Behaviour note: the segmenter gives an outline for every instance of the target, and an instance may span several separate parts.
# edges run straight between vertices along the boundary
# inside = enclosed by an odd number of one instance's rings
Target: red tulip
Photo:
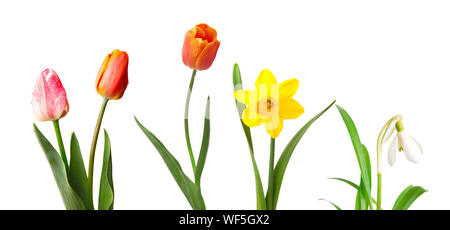
[[[111,54],[107,55],[98,73],[96,81],[96,88],[98,93],[105,98],[113,100],[117,100],[122,97],[127,87],[128,83],[128,55],[126,52],[115,49]]]
[[[217,39],[217,34],[214,28],[210,27],[206,24],[198,24],[186,33],[182,52],[182,56],[184,64],[189,67],[193,69],[200,70],[205,70],[209,68],[212,64],[216,56],[217,51],[221,43]]]
[[[32,107],[33,113],[37,120],[42,121],[50,121],[57,120],[63,117],[67,114],[69,110],[69,106],[65,90],[57,74],[53,69],[47,69],[42,71],[40,75],[37,79],[33,92],[32,97]]]

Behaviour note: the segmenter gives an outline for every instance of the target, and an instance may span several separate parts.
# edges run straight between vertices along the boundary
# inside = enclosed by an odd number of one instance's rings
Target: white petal
[[[397,137],[395,137],[391,143],[388,152],[388,162],[391,167],[394,165],[396,159],[397,149]]]
[[[418,146],[420,150],[420,152],[422,155],[424,151],[423,150],[422,146],[421,145],[417,140],[418,139],[416,139],[412,136],[409,137],[418,145]]]
[[[404,131],[402,131],[398,133],[399,141],[399,143],[403,149],[405,156],[410,162],[417,163],[420,161],[421,155],[421,149],[417,143]]]

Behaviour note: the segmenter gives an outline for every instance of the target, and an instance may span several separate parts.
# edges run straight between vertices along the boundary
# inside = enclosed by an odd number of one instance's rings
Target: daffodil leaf
[[[203,198],[201,194],[200,186],[193,183],[191,179],[185,174],[176,158],[168,151],[160,140],[152,133],[143,126],[135,116],[135,120],[137,124],[152,143],[159,153],[172,175],[176,182],[188,201],[191,206],[194,210],[202,210],[206,209]]]
[[[252,142],[252,138],[250,128],[245,125],[242,121],[242,119],[240,119],[241,123],[248,145],[252,162],[254,172],[256,188],[257,208],[259,210],[266,210],[266,204],[264,191],[260,175],[256,161],[254,155],[254,150]],[[235,91],[243,89],[241,75],[239,67],[236,62],[233,69],[233,85]],[[245,109],[246,105],[235,100],[236,106],[238,113],[239,119],[242,113]]]
[[[325,201],[329,203],[335,207],[337,211],[338,210],[342,210],[339,206],[335,204],[335,203],[325,199],[320,198],[322,199],[318,199],[321,201]]]
[[[83,159],[81,153],[79,142],[74,132],[71,136],[70,149],[70,165],[69,169],[68,178],[69,183],[73,189],[79,196],[83,200],[85,207],[90,210],[94,210],[92,198],[88,186],[88,180]]]
[[[69,183],[65,167],[61,157],[45,136],[42,134],[35,124],[33,124],[35,134],[40,144],[49,163],[62,198],[66,209],[71,210],[82,210],[86,209],[82,199],[80,198],[72,188]]]
[[[428,191],[424,189],[423,187],[410,185],[402,191],[402,192],[398,197],[393,207],[393,210],[407,210],[414,202],[414,201],[424,193]]]
[[[286,168],[293,153],[297,145],[303,136],[312,124],[330,108],[335,102],[334,101],[318,114],[314,117],[299,130],[290,141],[285,148],[278,160],[274,172],[274,187],[273,204],[273,208],[276,209],[278,199],[282,183]]]
[[[210,135],[210,98],[208,97],[206,105],[206,109],[204,123],[204,128],[202,142],[198,160],[197,163],[195,177],[195,184],[199,184],[205,163],[209,145]]]
[[[340,106],[336,105],[346,126],[351,139],[361,172],[361,183],[364,188],[362,191],[364,192],[363,196],[368,198],[372,196],[370,194],[371,192],[371,178],[370,159],[368,155],[367,151],[361,142],[355,125],[349,114]],[[370,204],[371,207],[371,203]]]
[[[99,210],[113,210],[114,202],[114,188],[112,174],[112,163],[111,148],[111,144],[109,136],[106,130],[104,130],[105,141],[104,146],[104,151],[102,169],[100,180],[99,197],[99,201],[98,205]]]

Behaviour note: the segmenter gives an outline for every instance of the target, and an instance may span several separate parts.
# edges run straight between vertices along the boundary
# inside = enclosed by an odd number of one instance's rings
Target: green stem
[[[378,180],[377,196],[377,210],[381,210],[382,193],[382,174],[380,173],[376,174],[378,175],[378,179],[377,182]]]
[[[187,146],[189,153],[194,175],[195,178],[196,169],[196,165],[195,160],[192,149],[190,140],[189,131],[188,116],[189,118],[189,107],[191,95],[197,70],[193,69],[188,91],[187,93],[185,105],[184,122],[185,134]]]
[[[59,123],[59,119],[53,121],[53,124],[55,131],[61,156],[65,166],[66,172],[68,175],[69,168],[68,163],[64,146],[63,141],[61,134]]]
[[[89,191],[92,197],[93,193],[93,180],[94,162],[96,146],[100,129],[101,124],[105,110],[108,100],[107,98],[104,98],[98,117],[94,132],[90,151],[89,166],[88,181]]]
[[[267,201],[267,209],[269,210],[273,210],[274,208],[273,202],[274,186],[274,161],[275,143],[275,139],[273,138],[271,138],[270,151],[269,170],[269,180],[268,184]]]

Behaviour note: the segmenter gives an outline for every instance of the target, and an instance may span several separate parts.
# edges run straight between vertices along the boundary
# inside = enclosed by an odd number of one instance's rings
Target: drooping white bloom
[[[396,124],[397,133],[394,139],[391,143],[388,152],[388,161],[391,167],[393,166],[396,160],[397,151],[399,152],[403,152],[407,160],[414,163],[418,163],[422,157],[423,151],[422,147],[418,141],[414,138],[406,133],[403,127],[403,123],[399,125]]]

